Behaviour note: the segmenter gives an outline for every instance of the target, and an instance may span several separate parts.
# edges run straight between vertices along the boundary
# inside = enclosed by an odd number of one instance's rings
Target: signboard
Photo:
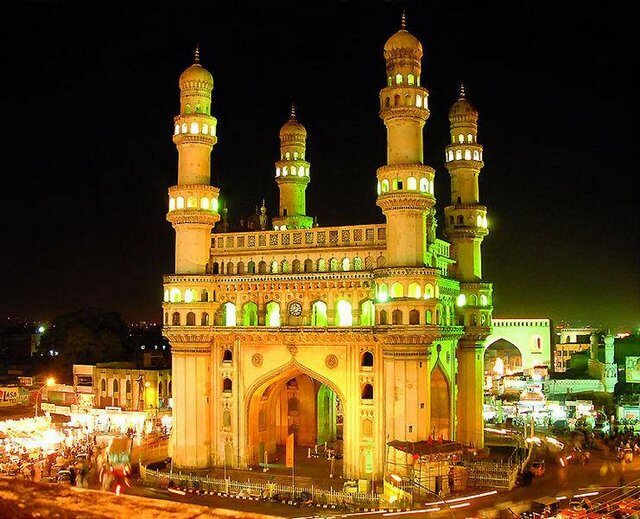
[[[46,403],[42,402],[40,406],[42,412],[46,412],[55,413],[56,409],[56,405],[51,403]]]
[[[285,466],[288,468],[292,468],[294,465],[294,433],[290,433],[287,438],[286,445],[286,459]]]
[[[22,377],[18,377],[18,382],[20,386],[33,386],[33,377],[20,376]]]
[[[105,406],[105,408],[104,408],[106,412],[118,412],[122,411],[121,407],[111,406]]]
[[[640,383],[640,357],[636,356],[627,356],[625,359],[625,364],[626,382]]]
[[[10,406],[18,404],[19,389],[16,387],[0,387],[0,406]]]

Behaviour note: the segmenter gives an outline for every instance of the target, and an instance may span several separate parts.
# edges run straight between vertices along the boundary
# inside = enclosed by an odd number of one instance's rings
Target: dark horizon
[[[545,317],[612,326],[640,323],[640,236],[637,87],[633,71],[637,66],[634,19],[623,5],[605,7],[568,3],[505,4],[497,7],[417,1],[290,3],[224,2],[187,9],[166,5],[146,8],[115,1],[85,5],[54,1],[5,6],[2,106],[6,122],[2,149],[4,245],[0,269],[0,315],[50,320],[63,313],[94,305],[119,311],[127,321],[161,321],[162,275],[173,271],[174,232],[166,220],[167,188],[177,180],[177,153],[172,142],[172,119],[178,110],[178,76],[192,62],[195,43],[200,46],[201,62],[214,76],[212,114],[218,118],[218,143],[212,152],[212,183],[220,188],[232,222],[249,215],[264,197],[272,216],[278,203],[273,167],[278,153],[278,132],[295,100],[299,119],[308,129],[307,151],[312,170],[306,205],[322,226],[383,222],[382,214],[375,204],[375,169],[385,163],[385,131],[378,115],[378,91],[386,83],[382,50],[385,40],[399,29],[401,8],[407,8],[408,28],[424,45],[422,84],[429,89],[431,114],[425,128],[425,162],[435,168],[439,238],[442,234],[443,207],[449,203],[449,177],[443,159],[448,137],[447,113],[462,79],[479,114],[479,141],[484,147],[485,166],[480,177],[480,201],[488,207],[489,233],[483,244],[483,276],[494,284],[494,317]]]

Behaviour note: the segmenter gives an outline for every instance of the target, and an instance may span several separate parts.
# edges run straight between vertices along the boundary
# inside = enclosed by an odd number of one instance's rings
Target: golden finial
[[[200,57],[199,48],[198,44],[196,44],[194,54],[194,63],[199,63]]]
[[[459,99],[466,99],[466,96],[464,84],[463,82],[460,82],[459,95]]]
[[[293,102],[291,105],[291,109],[290,116],[291,120],[295,120],[296,118],[295,105]]]
[[[405,9],[402,10],[401,21],[401,30],[406,30],[406,13]]]

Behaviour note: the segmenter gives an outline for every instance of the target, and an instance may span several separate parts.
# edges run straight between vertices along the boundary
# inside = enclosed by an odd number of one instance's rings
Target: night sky
[[[476,2],[472,5],[451,1],[370,2],[203,2],[167,7],[155,2],[133,8],[133,2],[42,2],[3,4],[0,100],[5,125],[0,150],[2,241],[0,259],[0,315],[47,319],[89,305],[119,310],[127,320],[160,320],[162,275],[173,270],[174,231],[166,220],[167,188],[177,180],[177,153],[172,140],[172,119],[178,110],[178,75],[191,64],[195,43],[200,45],[202,63],[214,76],[212,113],[217,117],[219,142],[213,149],[212,182],[221,189],[232,222],[252,212],[265,196],[272,216],[278,204],[273,164],[278,155],[278,130],[288,117],[291,100],[308,131],[307,156],[311,163],[311,182],[307,191],[307,211],[325,225],[382,222],[382,214],[375,204],[375,168],[385,163],[385,130],[378,116],[378,91],[386,83],[382,46],[399,27],[401,7],[407,7],[408,28],[424,45],[422,84],[429,89],[431,114],[425,133],[426,162],[435,168],[439,221],[449,200],[449,179],[443,160],[448,137],[447,113],[461,79],[480,114],[479,140],[484,146],[485,166],[480,177],[482,202],[488,206],[490,234],[483,243],[484,276],[494,283],[495,317],[544,317],[611,326],[640,322],[638,116],[636,19],[625,2]]]

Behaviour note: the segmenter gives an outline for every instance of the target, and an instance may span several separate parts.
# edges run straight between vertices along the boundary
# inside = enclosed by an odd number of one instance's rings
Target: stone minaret
[[[483,447],[483,405],[484,341],[490,333],[492,306],[492,284],[482,282],[481,243],[487,232],[486,207],[480,204],[479,187],[479,175],[482,168],[482,146],[478,144],[477,135],[478,112],[467,99],[464,88],[461,84],[458,100],[454,103],[449,112],[451,142],[447,147],[445,153],[446,166],[451,178],[451,204],[445,208],[445,233],[452,245],[452,257],[457,261],[453,274],[460,282],[460,294],[456,302],[457,325],[464,325],[464,334],[458,344],[458,380],[465,382],[458,384],[458,421],[457,440],[465,444],[472,444],[479,448]]]
[[[387,224],[387,266],[424,267],[427,230],[426,219],[435,204],[433,193],[434,170],[423,163],[423,127],[430,114],[428,107],[428,91],[420,85],[421,74],[422,44],[406,30],[406,22],[403,14],[401,30],[389,38],[384,47],[384,57],[386,61],[387,86],[380,91],[380,116],[384,122],[387,132],[387,165],[380,167],[377,172],[378,186],[377,204],[383,211]]]
[[[173,425],[172,454],[174,466],[185,468],[202,468],[210,465],[212,453],[212,409],[210,373],[212,335],[208,320],[189,322],[189,315],[184,310],[207,308],[209,297],[201,290],[207,286],[206,267],[210,256],[212,227],[219,220],[218,207],[219,189],[210,185],[210,155],[216,140],[216,119],[210,115],[213,83],[212,75],[200,65],[197,49],[194,63],[180,75],[180,114],[175,117],[175,129],[173,139],[177,147],[179,156],[177,185],[169,188],[169,209],[167,220],[172,223],[176,233],[175,274],[184,276],[181,281],[192,286],[183,292],[173,285],[175,276],[165,277],[165,287],[172,295],[164,300],[165,324],[163,331],[172,344]]]
[[[216,130],[217,119],[211,116],[211,94],[213,87],[213,76],[199,64],[199,52],[196,48],[195,63],[185,70],[179,78],[180,96],[180,114],[174,118],[174,133],[173,140],[177,147],[179,156],[178,173],[178,183],[169,189],[169,212],[166,219],[173,224],[176,234],[175,261],[175,274],[204,274],[210,253],[211,241],[211,229],[219,219],[218,208],[219,189],[210,185],[210,158],[212,147],[217,143]]]
[[[310,164],[305,159],[307,133],[305,127],[296,120],[295,108],[292,104],[290,118],[282,127],[280,131],[280,160],[276,162],[276,181],[278,185],[280,194],[279,212],[278,216],[273,218],[273,225],[275,230],[281,230],[307,228],[311,228],[313,224],[313,218],[306,215],[306,188],[310,180],[309,173]]]

